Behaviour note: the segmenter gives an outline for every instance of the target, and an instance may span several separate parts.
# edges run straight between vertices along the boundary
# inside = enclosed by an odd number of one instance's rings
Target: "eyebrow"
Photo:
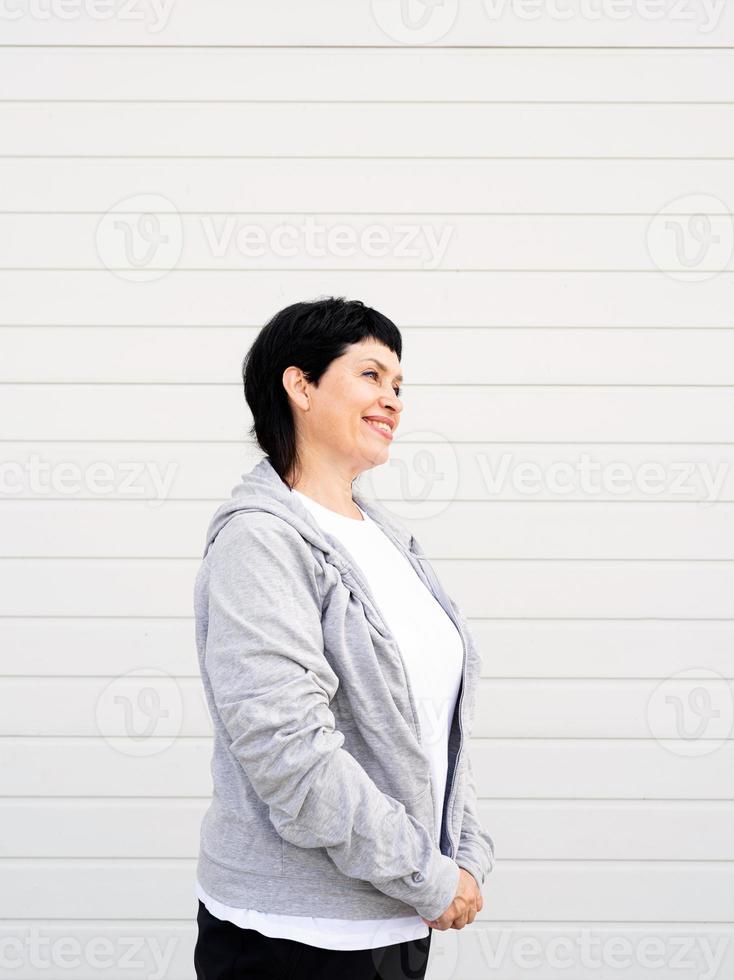
[[[375,363],[381,370],[387,373],[388,371],[387,366],[374,357],[363,358],[361,362],[367,361],[371,361]],[[401,382],[403,381],[403,375],[401,374],[395,375],[394,380]]]

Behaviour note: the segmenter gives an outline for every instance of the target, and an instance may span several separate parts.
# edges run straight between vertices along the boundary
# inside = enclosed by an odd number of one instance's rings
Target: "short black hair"
[[[343,355],[349,345],[371,338],[387,346],[400,360],[402,353],[402,337],[396,325],[384,315],[361,301],[332,296],[316,300],[293,303],[276,313],[259,332],[241,364],[245,397],[254,421],[249,430],[283,481],[298,463],[295,424],[288,396],[282,381],[283,372],[291,365],[300,367],[308,381],[316,384],[327,369],[331,361]]]

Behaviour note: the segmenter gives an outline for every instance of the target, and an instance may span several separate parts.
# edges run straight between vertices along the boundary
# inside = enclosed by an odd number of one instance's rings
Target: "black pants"
[[[424,938],[366,950],[333,950],[312,946],[292,939],[267,937],[253,929],[244,929],[230,922],[219,920],[199,900],[197,917],[198,936],[193,956],[197,980],[423,980],[427,967],[432,931]]]

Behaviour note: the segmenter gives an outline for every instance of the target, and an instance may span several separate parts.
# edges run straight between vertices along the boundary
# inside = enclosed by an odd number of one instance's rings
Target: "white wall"
[[[286,303],[331,294],[363,299],[392,317],[404,332],[405,410],[392,466],[361,480],[412,527],[474,627],[485,665],[472,746],[486,825],[495,838],[498,863],[486,886],[484,911],[472,928],[436,935],[430,978],[724,978],[734,967],[734,743],[731,738],[734,618],[733,328],[734,13],[697,0],[646,6],[645,0],[530,5],[489,3],[435,8],[442,29],[401,27],[393,4],[192,3],[159,8],[144,0],[103,19],[86,12],[5,4],[0,22],[0,427],[2,474],[0,589],[0,880],[0,977],[192,978],[198,824],[209,794],[209,722],[197,677],[190,595],[209,515],[259,455],[250,444],[238,367],[259,326]],[[309,216],[324,230],[382,228],[385,250],[308,249],[297,227]],[[296,253],[247,256],[235,236],[245,225],[261,225],[266,241],[281,222],[295,231]],[[584,484],[583,459],[597,467]]]

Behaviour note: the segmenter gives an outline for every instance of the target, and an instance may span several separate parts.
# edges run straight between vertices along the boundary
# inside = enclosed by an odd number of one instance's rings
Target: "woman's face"
[[[389,457],[390,446],[399,422],[402,404],[398,394],[402,381],[400,362],[394,352],[380,342],[368,339],[350,346],[342,356],[332,361],[316,386],[308,385],[309,411],[299,413],[299,434],[309,451],[315,451],[355,474],[386,462]]]

